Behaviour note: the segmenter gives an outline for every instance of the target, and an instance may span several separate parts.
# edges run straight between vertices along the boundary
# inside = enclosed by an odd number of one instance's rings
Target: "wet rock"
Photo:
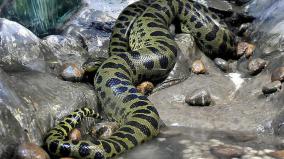
[[[74,38],[70,36],[55,35],[51,35],[44,38],[43,37],[42,43],[51,50],[52,53],[55,58],[56,56],[56,60],[51,62],[56,64],[58,70],[54,70],[54,72],[58,74],[62,73],[62,68],[64,65],[71,64],[75,65],[79,68],[82,68],[83,63],[86,61],[89,56],[87,51],[83,46],[83,45],[80,40]]]
[[[249,57],[252,55],[255,49],[255,45],[247,43],[248,42],[240,42],[239,44],[238,42],[237,49],[237,56],[239,56],[239,57],[243,55],[248,58]]]
[[[75,64],[66,64],[64,65],[63,66],[63,70],[61,74],[61,75],[63,78],[64,79],[68,81],[79,81],[83,78],[84,72],[85,71],[81,68],[80,68]]]
[[[227,159],[236,158],[234,157],[239,158],[243,155],[244,155],[244,151],[241,149],[231,146],[223,145],[218,145],[220,146],[215,146],[210,148],[211,153],[220,159]]]
[[[255,75],[259,73],[266,67],[268,62],[267,61],[260,58],[255,58],[257,59],[252,59],[248,64],[248,69],[251,75]]]
[[[50,159],[50,158],[46,151],[44,150],[39,146],[33,143],[24,143],[20,145],[19,144],[19,148],[18,146],[16,153],[15,151],[15,158],[18,159]]]
[[[281,82],[279,81],[275,81],[273,82],[266,84],[268,85],[263,86],[262,91],[264,94],[270,94],[275,92],[281,89]]]
[[[278,81],[276,80],[280,81],[284,81],[284,67],[279,67],[277,68],[272,71],[271,79],[272,83],[274,81]]]
[[[86,49],[89,55],[97,57],[108,57],[108,50],[109,38],[111,34],[111,29],[115,20],[111,17],[100,11],[98,11],[91,9],[86,8],[79,12],[78,14],[74,20],[67,23],[63,29],[63,35],[71,36],[72,37],[79,41],[81,41],[83,48]]]
[[[192,93],[192,95],[186,97],[185,102],[189,104],[189,105],[196,106],[209,106],[212,101],[210,93],[206,90],[202,89],[203,90],[197,90]]]
[[[47,49],[41,42],[39,38],[30,31],[21,25],[15,22],[2,18],[0,18],[0,67],[6,71],[16,71],[29,69],[44,72],[46,71],[46,64],[44,56],[44,53],[49,53]]]
[[[215,58],[214,61],[215,63],[218,67],[219,68],[223,71],[226,72],[229,70],[229,66],[228,62],[221,58]]]
[[[3,137],[0,144],[0,156],[6,158],[10,158],[17,145],[26,142],[32,142],[38,145],[42,145],[44,134],[53,127],[55,122],[76,109],[88,105],[94,107],[97,102],[95,93],[92,88],[84,84],[75,83],[63,81],[51,75],[38,72],[15,72],[8,75],[0,70],[0,105],[1,113],[0,120],[2,127],[0,130]]]
[[[277,159],[284,159],[284,150],[280,150],[278,151],[272,152],[268,154],[268,155]]]
[[[145,95],[146,95],[152,92],[154,88],[154,87],[153,83],[146,81],[144,82],[143,82],[136,87],[140,93],[144,94]]]
[[[206,69],[205,66],[201,60],[197,60],[193,62],[192,67],[192,72],[196,74],[202,74],[206,73]]]
[[[77,141],[81,140],[81,135],[82,137],[81,132],[79,129],[76,128],[72,130],[71,131],[69,134],[69,139],[73,141]]]

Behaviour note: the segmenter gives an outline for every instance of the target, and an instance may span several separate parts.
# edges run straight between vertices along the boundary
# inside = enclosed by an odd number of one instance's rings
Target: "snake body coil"
[[[102,104],[104,113],[111,119],[119,123],[120,127],[109,139],[96,140],[95,142],[87,141],[77,141],[65,140],[66,136],[79,121],[82,117],[94,114],[93,110],[85,108],[80,109],[68,116],[54,128],[49,132],[45,140],[49,152],[56,155],[63,156],[72,156],[78,158],[92,158],[99,159],[112,157],[150,139],[159,133],[159,122],[160,118],[156,109],[146,96],[139,93],[134,85],[144,80],[157,80],[165,77],[174,66],[177,52],[177,45],[170,33],[168,28],[172,21],[176,18],[180,21],[182,32],[189,33],[193,35],[199,47],[210,56],[226,56],[233,51],[234,47],[233,37],[226,27],[218,22],[218,17],[200,4],[189,0],[143,0],[129,6],[120,14],[117,21],[111,38],[110,49],[111,56],[101,65],[95,77],[95,88]]]

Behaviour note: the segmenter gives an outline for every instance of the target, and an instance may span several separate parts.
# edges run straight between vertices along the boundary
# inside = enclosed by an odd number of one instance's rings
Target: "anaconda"
[[[99,99],[102,104],[104,113],[111,119],[119,123],[120,127],[112,136],[107,139],[101,139],[94,141],[73,141],[65,139],[68,133],[80,120],[83,116],[88,115],[87,110],[92,111],[85,108],[77,111],[68,116],[54,128],[50,131],[45,140],[49,152],[55,155],[62,156],[70,156],[78,158],[92,158],[99,159],[112,157],[150,139],[159,133],[159,115],[156,109],[147,97],[138,92],[135,85],[143,80],[157,80],[165,77],[174,65],[177,51],[177,46],[168,28],[172,21],[177,18],[181,24],[183,32],[192,34],[201,50],[211,56],[227,56],[233,53],[235,47],[233,35],[226,27],[218,22],[218,17],[200,4],[189,0],[155,0],[146,7],[145,5],[128,7],[118,19],[114,29],[110,48],[111,56],[100,66],[94,79],[95,87]],[[142,3],[151,1],[141,1]]]

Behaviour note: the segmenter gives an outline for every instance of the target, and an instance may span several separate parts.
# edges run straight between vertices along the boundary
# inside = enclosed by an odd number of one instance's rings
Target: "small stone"
[[[255,45],[247,43],[248,42],[240,42],[239,44],[238,42],[237,51],[237,56],[239,56],[239,57],[245,54],[245,55],[247,58],[251,56],[253,53],[255,49]]]
[[[219,146],[215,146],[210,148],[210,152],[217,157],[221,159],[230,159],[235,157],[240,158],[243,154],[244,156],[244,151],[241,149],[236,148],[232,146],[220,145]]]
[[[61,75],[63,78],[64,79],[68,81],[80,81],[83,77],[84,72],[82,68],[81,70],[76,64],[64,64],[63,67],[63,72],[62,70]]]
[[[267,65],[267,61],[260,58],[256,58],[256,59],[251,60],[248,65],[248,69],[251,75],[255,75],[261,72]]]
[[[143,94],[145,95],[149,94],[153,91],[154,87],[153,83],[146,81],[144,82],[143,82],[137,86],[138,91]]]
[[[281,87],[281,82],[279,81],[275,81],[270,83],[269,83],[264,86],[263,86],[262,90],[263,94],[270,94],[275,92],[281,89],[282,85]]]
[[[44,150],[39,146],[33,143],[24,143],[20,145],[19,146],[16,152],[15,156],[17,156],[14,158],[21,159],[50,159],[50,158],[46,151]]]
[[[201,60],[195,60],[192,65],[192,72],[196,74],[203,74],[207,71],[206,70],[205,66]]]
[[[191,96],[187,96],[185,100],[185,102],[189,104],[189,105],[196,106],[209,106],[212,100],[211,97],[210,93],[206,90],[202,90],[204,89],[200,90],[197,90],[193,92]]]
[[[278,159],[284,159],[284,150],[278,150],[280,151],[275,151],[267,154],[270,156]]]
[[[219,68],[223,71],[226,72],[229,70],[229,66],[228,62],[223,59],[219,58],[215,58],[214,61],[215,63],[218,67]]]
[[[272,71],[271,79],[272,83],[274,81],[278,81],[276,80],[283,82],[284,80],[284,66],[280,67],[279,67],[275,69]]]
[[[81,133],[79,129],[76,128],[72,130],[69,134],[69,139],[74,141],[78,141],[81,140]]]

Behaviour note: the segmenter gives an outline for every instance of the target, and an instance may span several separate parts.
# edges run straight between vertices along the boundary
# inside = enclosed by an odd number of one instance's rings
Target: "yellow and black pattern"
[[[70,141],[65,141],[65,137],[74,125],[70,124],[65,120],[78,120],[71,116],[67,117],[63,122],[50,131],[46,139],[48,150],[53,154],[60,156],[72,156],[78,158],[90,158],[99,159],[112,157],[150,139],[159,133],[159,115],[156,109],[147,97],[138,92],[135,85],[143,80],[157,80],[166,76],[174,65],[177,52],[177,45],[169,31],[168,27],[175,18],[179,19],[182,27],[182,31],[193,35],[197,43],[204,52],[211,56],[230,56],[234,49],[234,41],[232,35],[225,25],[218,22],[218,17],[200,4],[189,0],[143,0],[129,6],[121,13],[116,23],[112,36],[110,46],[110,52],[111,56],[100,66],[95,77],[95,89],[102,104],[104,113],[111,119],[119,123],[121,127],[108,139],[97,140],[94,142],[86,141],[82,141],[74,143]]]

